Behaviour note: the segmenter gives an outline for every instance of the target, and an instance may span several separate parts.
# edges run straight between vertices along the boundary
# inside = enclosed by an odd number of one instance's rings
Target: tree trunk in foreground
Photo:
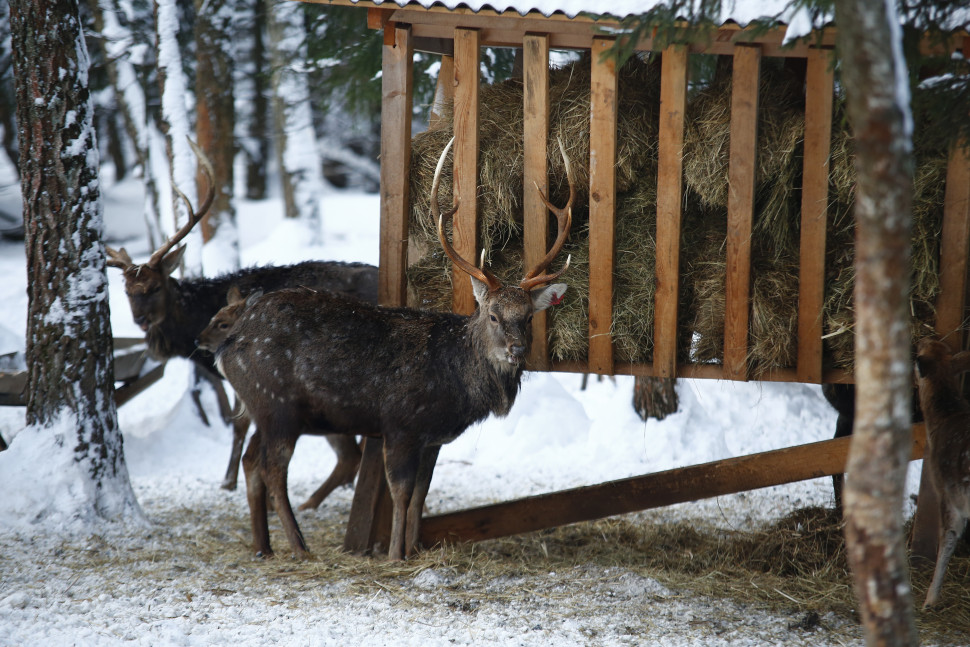
[[[42,509],[29,511],[34,518],[66,516],[70,520],[88,517],[116,518],[138,510],[128,479],[113,396],[112,344],[104,247],[101,239],[103,222],[98,173],[99,164],[93,122],[93,109],[87,84],[89,60],[82,33],[77,0],[13,0],[10,5],[21,160],[21,173],[28,270],[28,315],[26,345],[28,373],[27,427],[3,456],[13,464],[17,455],[36,457],[42,447],[44,463],[23,466],[22,478],[35,479]],[[61,493],[48,481],[64,484],[64,470],[79,472],[82,485]]]
[[[844,489],[847,553],[868,646],[918,645],[903,528],[902,512],[911,436],[911,372],[908,297],[911,236],[912,169],[911,118],[906,70],[901,51],[901,33],[894,3],[865,0],[841,0],[835,4],[848,118],[855,136],[857,184],[855,204],[856,224],[856,417]]]

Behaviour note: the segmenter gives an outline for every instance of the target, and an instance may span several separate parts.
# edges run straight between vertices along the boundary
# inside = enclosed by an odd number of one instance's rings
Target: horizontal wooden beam
[[[428,547],[445,542],[476,541],[507,536],[638,511],[821,477],[844,472],[851,436],[717,461],[542,495],[431,517],[422,521],[421,542]],[[926,440],[924,424],[913,426],[912,460],[923,458]]]

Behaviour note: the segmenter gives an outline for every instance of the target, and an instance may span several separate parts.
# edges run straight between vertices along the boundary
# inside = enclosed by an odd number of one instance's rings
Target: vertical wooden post
[[[653,368],[655,377],[675,378],[677,357],[677,320],[679,303],[680,255],[682,200],[682,180],[685,112],[688,71],[688,51],[686,47],[673,45],[667,48],[662,54],[656,219],[656,281]]]
[[[410,27],[387,23],[385,27],[382,68],[382,108],[381,163],[379,279],[378,298],[382,305],[401,306],[406,305],[406,275],[409,217],[409,181],[413,79],[413,46]],[[381,438],[373,438],[365,440],[363,457],[344,541],[344,549],[353,552],[369,553],[377,542],[388,546],[391,517],[390,494],[386,483]]]
[[[549,129],[549,40],[546,34],[526,34],[523,41],[524,115],[524,175],[523,180],[524,266],[526,270],[535,266],[547,253],[549,215],[547,209],[540,199],[537,186],[547,197],[549,193],[547,171],[547,140]],[[527,365],[530,370],[549,370],[547,311],[535,312],[532,327],[533,340]]]
[[[456,28],[455,35],[454,75],[455,79],[454,110],[454,194],[461,202],[454,219],[452,245],[460,256],[470,262],[477,264],[478,238],[477,203],[479,145],[478,113],[479,109],[479,32],[474,29]],[[452,270],[453,311],[462,314],[472,314],[476,306],[469,277],[455,266]]]
[[[962,145],[955,145],[951,150],[949,157],[944,198],[944,213],[940,243],[940,294],[936,304],[936,332],[955,352],[965,347],[965,335],[962,329],[967,303],[967,266],[970,253],[970,159]],[[940,514],[938,496],[929,478],[928,471],[924,469],[921,474],[917,506],[910,538],[912,556],[934,565],[937,555]],[[964,39],[963,55],[970,55],[970,39]]]
[[[751,237],[754,207],[757,142],[758,92],[761,52],[758,46],[736,44],[734,56],[731,111],[731,128],[728,201],[725,329],[724,340],[724,375],[725,379],[748,380],[748,332],[750,303]]]
[[[617,100],[616,60],[602,55],[613,45],[613,39],[594,36],[592,46],[590,114],[590,174],[589,222],[590,230],[589,327],[589,372],[611,374],[613,370],[612,314],[615,223],[615,175]]]
[[[406,304],[406,271],[409,218],[409,199],[411,119],[413,84],[413,50],[410,27],[388,23],[385,32],[385,43],[383,47],[382,99],[381,164],[379,279],[379,300],[382,305],[401,306]]]
[[[824,301],[825,259],[829,168],[834,82],[834,75],[831,69],[832,57],[830,50],[810,49],[807,62],[805,127],[800,237],[797,377],[800,382],[820,383],[822,378],[823,325],[822,316]]]

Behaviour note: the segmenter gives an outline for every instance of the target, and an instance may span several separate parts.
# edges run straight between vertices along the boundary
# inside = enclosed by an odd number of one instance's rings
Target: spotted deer
[[[196,339],[212,318],[225,304],[230,286],[236,286],[245,296],[257,289],[268,291],[284,287],[304,285],[318,289],[338,290],[356,298],[377,303],[377,268],[368,264],[313,261],[292,265],[249,268],[214,278],[203,277],[179,280],[172,275],[180,263],[185,250],[181,242],[208,211],[214,198],[214,172],[208,158],[194,142],[190,142],[207,180],[207,190],[197,212],[183,193],[178,193],[189,211],[189,219],[176,233],[151,254],[145,263],[135,264],[125,249],[107,249],[108,266],[122,270],[126,293],[135,323],[145,332],[150,354],[160,360],[176,357],[189,358],[216,387],[223,418],[233,426],[233,446],[222,488],[235,490],[242,451],[250,421],[246,415],[233,416],[219,378],[214,372],[213,355],[197,348]],[[340,437],[330,442],[337,454],[338,465],[334,473],[356,472],[361,453],[354,439]]]
[[[445,252],[460,270],[470,276],[478,308],[472,316],[368,305],[336,293],[292,288],[265,294],[251,302],[216,352],[217,365],[242,399],[257,427],[243,458],[255,554],[272,555],[267,523],[267,492],[271,497],[293,552],[298,558],[309,555],[287,497],[287,468],[300,434],[336,433],[381,438],[393,508],[389,558],[396,560],[412,554],[417,542],[420,517],[440,446],[457,438],[470,425],[492,414],[506,416],[515,400],[530,345],[533,314],[559,302],[567,286],[553,282],[568,268],[569,258],[558,272],[545,272],[567,240],[575,191],[566,158],[571,197],[564,208],[554,207],[540,191],[543,201],[558,220],[558,235],[548,254],[515,286],[505,286],[489,271],[457,255],[443,230],[458,206],[442,215],[437,200],[438,184],[451,141],[440,156],[432,186],[431,212],[438,224],[438,236]]]

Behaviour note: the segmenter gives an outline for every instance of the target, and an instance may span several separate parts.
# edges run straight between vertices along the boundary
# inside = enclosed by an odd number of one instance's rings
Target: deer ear
[[[166,275],[171,275],[179,265],[186,248],[184,245],[180,245],[175,249],[166,254],[161,261],[161,266],[162,272]]]
[[[473,288],[473,293],[480,308],[484,306],[485,298],[489,291],[488,285],[474,276],[469,275]]]
[[[530,292],[534,311],[538,312],[546,309],[551,306],[559,304],[562,300],[567,288],[566,284],[560,283],[549,285],[535,289]]]
[[[246,299],[246,306],[247,308],[253,305],[254,302],[264,295],[263,289],[260,288],[251,293]]]
[[[237,285],[232,285],[229,289],[227,293],[227,304],[231,306],[236,304],[242,301],[243,299],[241,292]]]

